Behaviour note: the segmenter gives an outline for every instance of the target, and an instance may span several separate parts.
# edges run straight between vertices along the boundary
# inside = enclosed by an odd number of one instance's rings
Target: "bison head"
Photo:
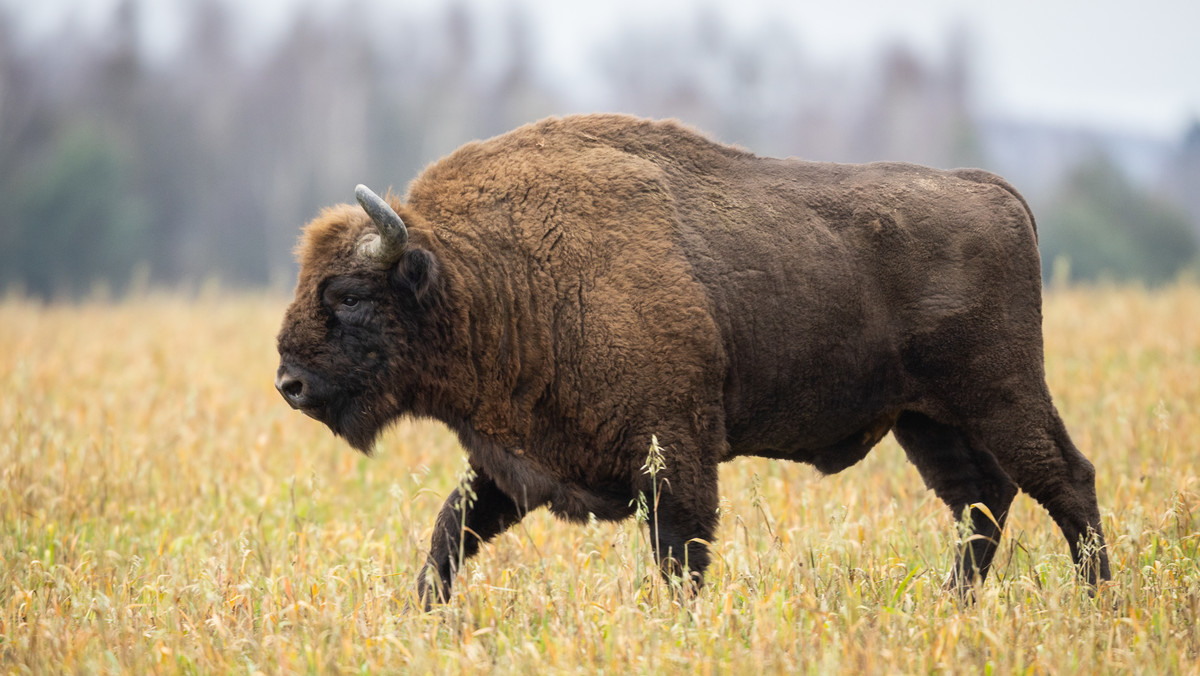
[[[281,360],[275,385],[289,405],[322,422],[361,452],[369,453],[379,432],[401,414],[412,411],[421,373],[429,366],[422,356],[431,352],[422,344],[445,332],[437,331],[440,283],[435,256],[429,251],[409,242],[408,230],[393,206],[361,184],[355,192],[361,209],[347,204],[329,209],[306,227],[298,252],[301,267],[294,300],[286,312],[277,340]]]

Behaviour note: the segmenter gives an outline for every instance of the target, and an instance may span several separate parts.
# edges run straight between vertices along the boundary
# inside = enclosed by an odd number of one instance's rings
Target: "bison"
[[[860,461],[890,430],[929,486],[959,519],[982,503],[947,584],[962,591],[986,577],[1011,503],[1020,488],[1044,506],[1062,530],[1081,575],[1093,584],[1110,576],[1094,484],[1094,467],[1072,442],[1054,406],[1044,376],[1040,266],[1034,217],[1021,195],[1003,179],[981,170],[944,171],[903,163],[837,164],[762,157],[711,140],[680,124],[609,114],[547,119],[456,150],[416,177],[403,200],[357,187],[357,204],[329,207],[305,228],[298,250],[300,276],[278,337],[277,388],[288,402],[368,454],[381,430],[404,415],[438,419],[458,435],[474,476],[448,498],[437,517],[418,592],[424,603],[446,599],[460,560],[540,506],[572,521],[625,519],[635,513],[638,496],[659,492],[650,538],[663,573],[692,589],[702,583],[717,520],[719,463],[744,455],[808,462],[823,473],[837,473]],[[643,470],[653,434],[660,441],[663,467],[652,476]]]

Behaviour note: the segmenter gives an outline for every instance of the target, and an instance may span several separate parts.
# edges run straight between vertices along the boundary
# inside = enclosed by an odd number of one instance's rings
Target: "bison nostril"
[[[304,386],[302,382],[294,380],[283,385],[282,390],[285,396],[292,398],[296,398],[303,392]]]
[[[276,379],[276,388],[293,407],[297,407],[303,404],[305,399],[305,385],[304,381],[288,373],[280,373]]]

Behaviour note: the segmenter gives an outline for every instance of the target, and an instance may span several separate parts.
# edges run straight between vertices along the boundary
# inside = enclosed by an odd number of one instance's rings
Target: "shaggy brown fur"
[[[1044,505],[1062,529],[1087,580],[1109,577],[1090,462],[1073,446],[1052,403],[1043,374],[1040,270],[1033,217],[1019,194],[1000,178],[978,170],[941,171],[907,164],[844,165],[764,158],[713,142],[679,124],[604,114],[545,120],[483,142],[470,143],[428,169],[412,183],[405,201],[389,198],[411,233],[407,251],[391,269],[380,270],[357,254],[357,241],[376,227],[358,206],[332,207],[307,227],[299,251],[301,276],[278,338],[285,397],[367,453],[381,429],[403,414],[437,418],[457,432],[476,472],[473,504],[451,494],[437,520],[421,595],[431,600],[430,579],[444,599],[457,565],[462,523],[467,529],[466,555],[540,505],[571,520],[627,518],[638,492],[650,493],[650,478],[641,470],[653,433],[667,451],[654,537],[666,574],[678,574],[683,563],[700,582],[717,519],[717,465],[736,456],[753,455],[807,462],[829,474],[856,464],[890,429],[928,484],[959,517],[973,503],[984,503],[1000,523],[978,516],[951,580],[961,588],[987,573],[1006,513],[1019,487]]]

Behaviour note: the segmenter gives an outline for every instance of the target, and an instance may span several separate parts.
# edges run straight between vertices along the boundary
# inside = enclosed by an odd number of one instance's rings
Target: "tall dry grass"
[[[655,575],[644,533],[635,523],[568,526],[540,511],[486,548],[460,575],[452,604],[428,614],[406,611],[435,513],[466,463],[453,437],[437,424],[404,422],[386,436],[375,459],[360,458],[315,422],[292,412],[273,391],[274,335],[286,298],[257,296],[147,296],[124,302],[45,307],[10,297],[0,308],[0,672],[264,673],[287,672],[511,672],[1066,673],[1089,672],[1197,673],[1200,655],[1198,543],[1200,539],[1200,286],[1184,284],[1156,291],[1122,288],[1056,291],[1047,297],[1045,327],[1050,385],[1076,442],[1094,461],[1116,579],[1093,599],[1075,582],[1064,540],[1046,513],[1026,496],[1017,498],[993,575],[972,605],[963,607],[940,591],[956,537],[947,509],[930,494],[890,437],[854,469],[824,479],[806,465],[740,460],[722,468],[722,522],[705,591],[690,604],[676,604]]]

